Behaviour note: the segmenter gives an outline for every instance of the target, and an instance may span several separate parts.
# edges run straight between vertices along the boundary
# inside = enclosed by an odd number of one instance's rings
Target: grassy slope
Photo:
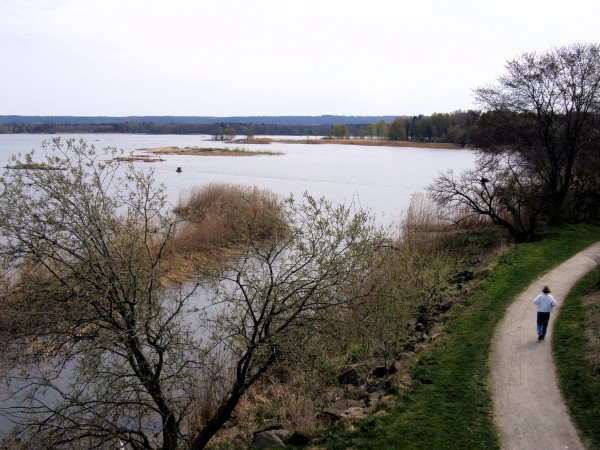
[[[517,246],[499,259],[498,263],[470,302],[455,310],[455,318],[448,327],[448,339],[422,356],[413,369],[414,388],[400,399],[397,406],[385,417],[373,417],[357,425],[355,432],[332,430],[321,445],[329,449],[363,448],[382,449],[463,449],[467,448],[490,449],[499,448],[498,436],[492,419],[492,406],[489,388],[489,355],[494,329],[514,297],[527,287],[535,278],[589,245],[600,239],[600,228],[586,227],[574,227],[546,234],[544,241]]]
[[[562,305],[560,314],[555,325],[553,344],[553,349],[558,368],[558,372],[562,390],[574,420],[584,437],[588,442],[588,448],[600,448],[600,374],[586,358],[587,344],[584,332],[589,326],[588,311],[585,310],[582,303],[586,294],[597,291],[595,284],[597,280],[597,274],[592,272],[575,287]]]

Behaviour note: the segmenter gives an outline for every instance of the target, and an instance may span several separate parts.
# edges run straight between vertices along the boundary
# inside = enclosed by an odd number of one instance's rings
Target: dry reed
[[[408,208],[405,213],[405,217],[400,226],[400,239],[412,242],[429,242],[434,240],[443,233],[452,232],[460,230],[488,227],[494,225],[487,216],[475,215],[466,209],[465,207],[452,209],[438,205],[428,196],[422,193],[415,193],[412,197]]]
[[[195,250],[235,247],[250,238],[256,241],[268,240],[285,228],[285,222],[282,201],[272,192],[267,190],[231,184],[214,183],[201,187],[193,188],[186,197],[180,200],[174,211],[186,220],[180,228],[175,240],[175,246],[181,250]]]

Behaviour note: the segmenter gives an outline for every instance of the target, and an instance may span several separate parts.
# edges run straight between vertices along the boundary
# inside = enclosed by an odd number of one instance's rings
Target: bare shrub
[[[152,171],[140,171],[132,165],[121,171],[116,150],[107,149],[100,154],[86,144],[56,139],[43,146],[48,164],[64,170],[42,171],[32,168],[4,171],[0,180],[0,274],[18,273],[7,292],[3,292],[9,280],[0,279],[0,302],[9,301],[13,292],[25,312],[58,314],[13,337],[12,348],[29,354],[17,359],[2,360],[2,368],[10,371],[14,384],[1,392],[0,414],[19,422],[13,433],[35,448],[108,448],[117,444],[131,448],[204,448],[218,431],[231,420],[235,409],[248,390],[284,362],[290,364],[305,344],[314,342],[313,332],[351,306],[366,301],[371,291],[361,286],[378,267],[378,250],[385,238],[366,211],[306,196],[299,203],[290,197],[283,205],[273,196],[254,189],[221,189],[225,194],[200,197],[181,205],[180,214],[190,223],[201,223],[205,217],[221,217],[223,228],[232,229],[226,245],[236,246],[236,259],[216,252],[214,265],[201,276],[176,283],[165,283],[165,269],[173,269],[171,244],[182,221],[168,211],[164,186],[155,187]],[[31,395],[31,401],[9,406],[4,400]],[[33,162],[33,153],[11,158],[14,164]],[[27,345],[37,340],[43,344],[41,355]],[[49,400],[36,397],[43,391]],[[194,296],[201,288],[203,299]],[[189,244],[179,240],[180,249]],[[32,358],[38,365],[25,364]]]

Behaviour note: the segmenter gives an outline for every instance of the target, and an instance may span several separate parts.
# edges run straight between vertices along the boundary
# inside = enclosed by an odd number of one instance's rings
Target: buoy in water
[[[177,173],[181,173],[182,171],[181,167],[177,167],[176,171]]]

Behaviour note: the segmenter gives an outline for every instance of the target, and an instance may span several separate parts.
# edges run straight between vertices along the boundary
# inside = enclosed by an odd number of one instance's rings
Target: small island
[[[276,151],[254,151],[242,148],[233,148],[233,149],[226,147],[221,148],[217,147],[188,147],[164,146],[166,147],[148,148],[143,148],[138,150],[140,151],[157,155],[186,155],[209,156],[249,156],[272,155],[280,155],[283,153]]]

